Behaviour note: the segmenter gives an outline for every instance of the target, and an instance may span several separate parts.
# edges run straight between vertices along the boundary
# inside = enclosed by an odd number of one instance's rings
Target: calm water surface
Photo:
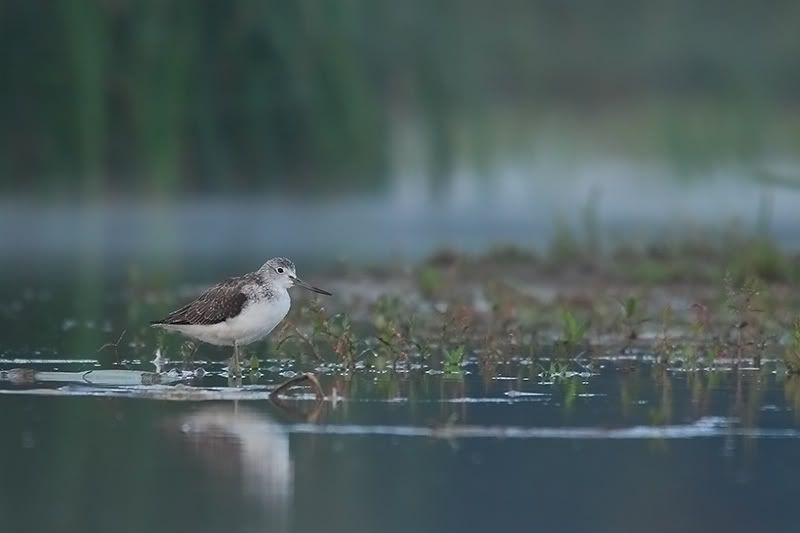
[[[607,368],[580,382],[580,392],[570,398],[570,383],[543,384],[534,379],[484,379],[475,374],[464,377],[358,375],[350,380],[347,399],[318,405],[308,399],[277,406],[264,399],[198,402],[127,398],[22,394],[26,387],[3,387],[0,414],[3,471],[0,494],[4,531],[476,531],[512,529],[558,531],[795,531],[793,507],[795,480],[793,464],[800,462],[800,433],[790,392],[795,389],[766,371],[733,372],[718,376],[664,373],[645,366],[630,374]],[[63,391],[109,394],[113,389],[61,384]],[[322,382],[328,390],[337,380],[329,377]]]
[[[320,377],[328,398],[319,404],[306,389],[278,406],[268,399],[268,389],[301,369],[288,361],[265,360],[261,377],[241,392],[226,392],[221,363],[204,364],[210,375],[195,381],[173,372],[180,385],[134,386],[121,380],[156,370],[150,362],[158,340],[139,331],[153,309],[119,293],[81,292],[51,285],[4,284],[3,288],[0,404],[0,530],[12,532],[205,531],[601,531],[796,531],[796,465],[800,463],[800,384],[772,368],[687,372],[633,360],[598,361],[582,375],[560,378],[543,375],[538,365],[516,362],[486,372],[473,362],[463,375],[440,375],[422,370],[398,374],[362,370],[351,376],[325,374]],[[129,363],[116,365],[96,349],[126,327],[130,332],[117,355]],[[15,368],[35,369],[28,382],[10,381]]]

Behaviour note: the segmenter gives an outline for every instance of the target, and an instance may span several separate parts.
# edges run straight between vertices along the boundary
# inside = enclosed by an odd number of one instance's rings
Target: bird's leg
[[[234,348],[233,355],[231,361],[229,365],[229,377],[235,386],[241,386],[241,377],[242,379],[239,357],[239,346],[237,342],[234,342]]]
[[[181,345],[180,352],[184,370],[190,370],[194,359],[194,355],[198,348],[198,346],[194,341],[188,340]]]

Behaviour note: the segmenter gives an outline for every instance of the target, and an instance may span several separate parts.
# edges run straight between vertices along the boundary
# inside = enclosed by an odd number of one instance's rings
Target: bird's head
[[[305,282],[297,277],[295,265],[291,260],[281,257],[269,259],[258,271],[264,280],[286,289],[296,285],[317,293],[331,296],[331,293],[322,289],[313,286]]]

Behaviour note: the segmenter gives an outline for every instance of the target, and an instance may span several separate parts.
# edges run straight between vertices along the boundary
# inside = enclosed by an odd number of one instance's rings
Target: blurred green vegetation
[[[751,132],[764,126],[761,116],[778,116],[797,105],[800,93],[798,2],[643,2],[485,1],[361,0],[332,1],[194,0],[82,0],[54,2],[10,0],[0,7],[0,189],[95,195],[118,191],[155,193],[166,196],[182,191],[234,191],[266,186],[375,188],[385,183],[393,136],[406,120],[415,125],[414,135],[429,150],[431,174],[442,175],[453,165],[454,150],[463,142],[462,126],[478,154],[498,142],[486,129],[493,117],[521,113],[543,116],[644,108],[660,110],[667,144],[680,153],[691,151],[670,110],[685,107],[688,115],[702,117],[708,101],[721,110],[736,110],[737,118],[726,117],[719,129]],[[758,136],[724,133],[736,151],[758,149]]]

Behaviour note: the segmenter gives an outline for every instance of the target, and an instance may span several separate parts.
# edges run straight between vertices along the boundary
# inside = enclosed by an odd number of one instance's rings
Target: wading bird
[[[295,266],[288,258],[271,258],[256,271],[225,280],[209,289],[193,301],[174,311],[161,320],[150,322],[153,326],[180,333],[188,337],[214,345],[233,346],[232,373],[233,377],[241,377],[239,347],[260,340],[270,333],[285,317],[290,309],[291,301],[288,289],[296,285],[317,293],[327,295],[331,293],[308,284],[297,277]]]

